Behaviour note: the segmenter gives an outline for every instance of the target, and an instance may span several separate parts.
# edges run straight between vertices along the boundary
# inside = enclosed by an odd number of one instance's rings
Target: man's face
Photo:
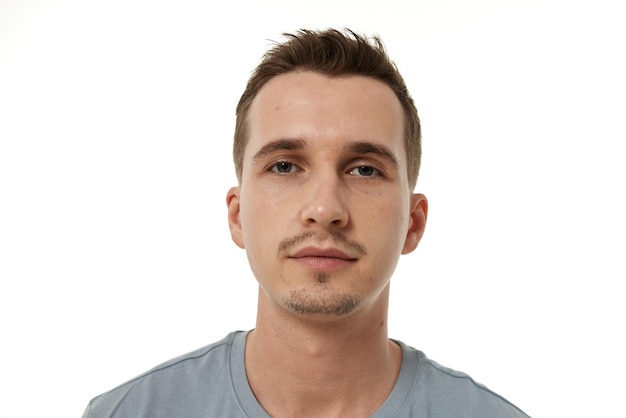
[[[413,251],[422,235],[426,216],[426,199],[421,195],[412,195],[408,184],[403,110],[393,91],[382,82],[362,76],[330,77],[311,72],[294,72],[275,77],[263,87],[251,105],[248,118],[249,140],[243,158],[241,185],[230,190],[227,197],[231,234],[235,243],[246,250],[250,265],[263,291],[261,295],[276,306],[299,315],[345,315],[380,301],[401,254]]]

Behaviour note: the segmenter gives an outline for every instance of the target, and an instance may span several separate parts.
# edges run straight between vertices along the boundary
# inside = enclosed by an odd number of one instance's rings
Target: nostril
[[[316,224],[323,228],[331,227],[336,228],[342,228],[348,223],[348,211],[342,191],[337,188],[335,183],[329,184],[322,182],[317,182],[314,187],[307,189],[307,194],[302,204],[301,221],[307,225]]]

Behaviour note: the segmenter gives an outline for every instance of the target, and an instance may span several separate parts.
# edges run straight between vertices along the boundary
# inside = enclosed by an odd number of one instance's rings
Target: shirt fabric
[[[166,362],[143,374],[93,399],[85,410],[83,418],[188,418],[211,417],[229,418],[252,417],[269,417],[255,398],[247,380],[244,363],[245,340],[248,332],[238,331],[230,334],[220,341]],[[528,416],[508,401],[475,381],[467,375],[442,366],[429,359],[421,352],[399,341],[395,341],[402,348],[402,365],[396,384],[385,402],[372,417],[377,418],[425,417],[434,418],[474,417],[520,418]]]

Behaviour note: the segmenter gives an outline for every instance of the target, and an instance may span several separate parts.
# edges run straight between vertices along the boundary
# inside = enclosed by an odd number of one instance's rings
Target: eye
[[[292,173],[297,171],[298,169],[295,165],[289,162],[285,161],[279,161],[271,166],[271,171],[275,173],[281,174]]]
[[[365,165],[361,165],[350,170],[349,173],[350,174],[363,177],[373,177],[381,174],[380,173],[377,169],[376,169],[370,166]]]

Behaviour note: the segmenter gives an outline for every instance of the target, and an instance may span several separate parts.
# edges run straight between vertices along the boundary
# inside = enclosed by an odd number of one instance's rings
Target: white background
[[[418,189],[430,198],[430,216],[426,234],[417,252],[402,258],[392,283],[390,335],[420,349],[440,363],[467,372],[535,417],[624,417],[624,301],[626,213],[624,155],[626,100],[625,17],[616,0],[566,0],[276,1],[158,1],[0,0],[0,418],[79,417],[92,397],[165,360],[222,338],[230,331],[254,327],[257,289],[243,252],[231,242],[227,227],[225,193],[235,182],[230,155],[235,105],[255,64],[280,33],[301,28],[350,27],[361,32],[380,35],[405,78],[424,122],[424,158]]]

